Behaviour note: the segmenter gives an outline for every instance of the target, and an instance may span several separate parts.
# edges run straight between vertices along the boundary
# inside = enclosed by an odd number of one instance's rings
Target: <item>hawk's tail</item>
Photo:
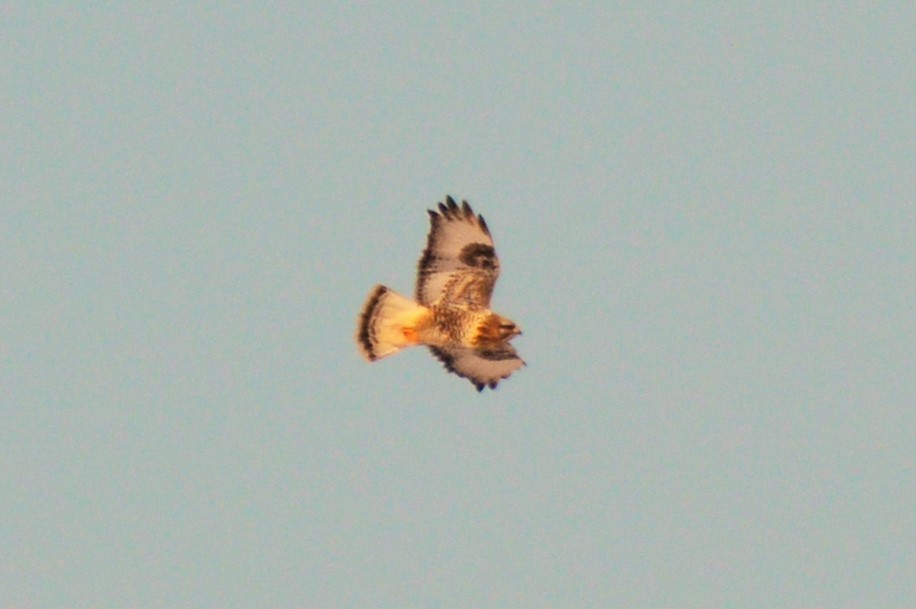
[[[417,323],[429,313],[429,309],[413,301],[382,285],[377,285],[371,292],[359,316],[356,340],[361,353],[370,362],[394,353],[408,346],[419,344],[420,340],[416,332]]]

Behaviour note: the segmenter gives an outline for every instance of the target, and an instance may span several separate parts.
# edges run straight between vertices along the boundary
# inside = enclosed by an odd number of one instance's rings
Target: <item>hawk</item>
[[[447,370],[469,380],[481,392],[486,386],[495,389],[498,383],[526,364],[519,356],[509,341],[522,332],[514,322],[490,310],[490,299],[500,271],[490,232],[483,217],[474,213],[466,200],[460,206],[448,195],[445,202],[438,204],[438,211],[428,210],[431,224],[426,247],[419,261],[414,301],[382,285],[375,286],[370,293],[358,318],[356,341],[362,355],[371,362],[393,354],[409,346],[426,345]]]

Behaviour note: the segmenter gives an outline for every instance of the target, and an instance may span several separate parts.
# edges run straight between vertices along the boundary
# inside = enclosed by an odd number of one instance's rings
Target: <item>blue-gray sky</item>
[[[302,8],[178,3],[85,6],[8,2],[0,6],[2,105],[0,160],[0,450],[0,605],[7,607],[643,607],[910,607],[916,595],[916,421],[914,291],[916,205],[913,6],[909,3],[644,3],[306,3]],[[370,365],[360,360],[352,339],[357,311],[377,281],[410,294],[432,207],[448,193],[469,200],[492,227],[503,269],[493,304],[526,330],[515,343],[529,365],[494,391],[480,394],[419,349]]]

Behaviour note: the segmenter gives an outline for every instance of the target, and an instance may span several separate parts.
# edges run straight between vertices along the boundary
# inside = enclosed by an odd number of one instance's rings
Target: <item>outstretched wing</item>
[[[475,214],[467,202],[463,201],[460,207],[449,195],[445,202],[438,205],[438,211],[429,210],[431,225],[426,247],[419,261],[416,288],[416,299],[419,303],[428,306],[439,300],[455,304],[463,304],[472,309],[488,308],[493,289],[499,273],[499,262],[495,252],[491,235],[483,217]]]
[[[471,381],[476,387],[478,391],[482,391],[486,386],[495,389],[499,381],[509,377],[513,372],[526,365],[509,343],[501,343],[495,347],[480,349],[473,349],[466,347],[430,347],[431,351],[444,365],[447,370]]]

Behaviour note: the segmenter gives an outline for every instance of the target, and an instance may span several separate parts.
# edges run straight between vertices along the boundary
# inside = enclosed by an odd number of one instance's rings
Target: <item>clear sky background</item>
[[[476,607],[779,608],[913,607],[916,600],[916,280],[916,83],[913,3],[480,2],[244,5],[3,2],[0,6],[0,358],[0,606],[8,608]],[[360,360],[353,339],[357,311],[377,281],[410,294],[432,207],[447,194],[468,199],[492,227],[503,270],[493,304],[526,330],[514,343],[529,365],[494,390],[480,394],[419,348],[371,365]]]

